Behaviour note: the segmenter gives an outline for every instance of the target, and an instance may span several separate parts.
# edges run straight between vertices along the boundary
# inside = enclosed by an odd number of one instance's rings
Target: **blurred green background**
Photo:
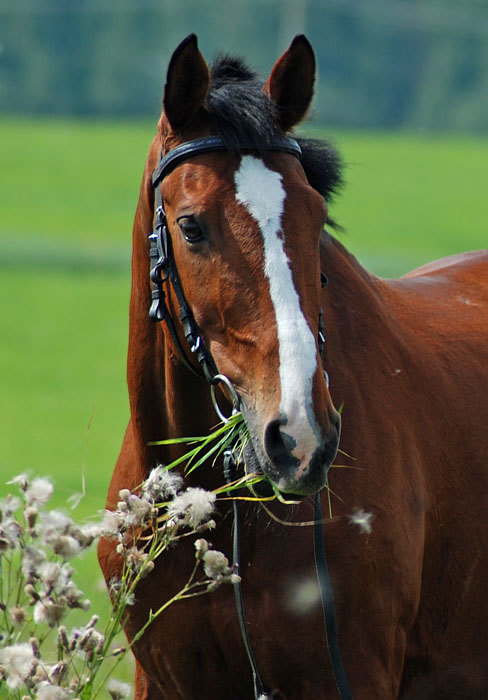
[[[157,110],[161,91],[161,73],[177,43],[187,34],[195,31],[205,54],[210,58],[218,51],[233,52],[250,58],[259,71],[266,72],[295,34],[305,32],[315,47],[319,66],[318,92],[314,110],[318,122],[341,126],[435,128],[486,131],[488,111],[488,6],[485,0],[333,0],[149,0],[18,0],[14,2],[0,1],[0,101],[2,112],[56,115],[146,116]]]
[[[300,132],[331,137],[346,161],[344,193],[332,204],[331,213],[347,230],[341,239],[373,273],[394,277],[433,258],[463,250],[486,247],[485,205],[488,174],[488,4],[483,0],[468,0],[461,6],[452,0],[352,0],[260,2],[148,0],[20,0],[0,6],[0,496],[9,489],[2,484],[19,471],[51,476],[57,487],[54,504],[60,507],[86,483],[86,494],[72,516],[81,519],[96,514],[104,505],[105,494],[128,417],[125,364],[127,342],[131,228],[145,157],[157,122],[167,60],[180,40],[192,30],[199,34],[201,47],[209,60],[219,50],[243,54],[265,77],[275,60],[296,33],[305,31],[317,51],[320,78],[310,123]],[[94,555],[76,562],[80,584],[100,612],[107,608]],[[130,663],[122,673],[130,677]]]

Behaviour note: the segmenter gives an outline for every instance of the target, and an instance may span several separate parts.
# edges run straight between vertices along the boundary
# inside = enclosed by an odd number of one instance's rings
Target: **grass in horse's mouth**
[[[246,452],[253,451],[247,426],[241,412],[235,412],[224,422],[218,424],[212,432],[204,436],[175,438],[149,442],[154,446],[189,445],[188,451],[169,464],[165,465],[167,471],[184,464],[184,475],[188,475],[210,460],[213,467],[227,449],[232,449],[237,465],[244,465],[246,461]],[[294,496],[289,494],[285,497],[262,471],[256,460],[252,460],[254,470],[215,490],[218,496],[225,497],[228,493],[233,498],[238,498],[244,500],[263,501],[276,500],[286,504],[294,504],[302,500],[302,496]],[[245,488],[249,489],[249,495],[243,495],[235,493]]]
[[[184,464],[184,475],[188,475],[211,460],[211,465],[215,466],[216,462],[222,457],[227,449],[231,449],[238,464],[242,463],[245,448],[249,441],[249,433],[241,412],[235,412],[226,422],[218,424],[212,432],[205,436],[174,438],[159,441],[149,442],[150,445],[166,446],[175,445],[188,445],[188,451],[169,464],[164,466],[168,470]],[[217,495],[224,495],[246,487],[249,488],[263,481],[270,483],[266,476],[261,473],[251,473],[234,480],[230,483],[216,489]],[[244,498],[262,500],[260,497],[250,496]]]

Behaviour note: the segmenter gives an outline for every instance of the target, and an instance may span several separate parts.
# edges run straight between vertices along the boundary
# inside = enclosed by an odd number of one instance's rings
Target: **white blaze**
[[[261,160],[251,156],[244,156],[235,175],[236,198],[247,210],[259,225],[263,237],[264,261],[264,273],[269,282],[270,294],[275,313],[279,348],[279,371],[281,390],[280,410],[287,418],[287,424],[281,428],[283,433],[292,437],[296,444],[291,453],[302,462],[302,469],[306,467],[318,443],[318,429],[313,416],[312,399],[312,380],[317,367],[315,339],[302,312],[298,295],[294,286],[290,265],[284,247],[281,231],[281,223],[286,195],[280,174],[267,168]]]

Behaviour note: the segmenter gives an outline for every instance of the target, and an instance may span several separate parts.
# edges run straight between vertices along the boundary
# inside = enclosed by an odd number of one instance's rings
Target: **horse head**
[[[247,471],[264,473],[281,492],[305,495],[323,488],[328,469],[337,452],[341,420],[332,403],[320,354],[321,280],[319,243],[327,215],[326,200],[310,184],[298,157],[273,146],[306,115],[313,93],[316,63],[311,46],[303,36],[296,37],[290,47],[276,63],[265,85],[237,60],[221,57],[210,70],[199,50],[193,34],[176,49],[169,66],[158,133],[163,156],[186,143],[216,134],[225,142],[225,151],[193,153],[174,166],[159,183],[176,269],[187,302],[205,344],[219,373],[225,375],[235,387],[251,439],[245,454]]]

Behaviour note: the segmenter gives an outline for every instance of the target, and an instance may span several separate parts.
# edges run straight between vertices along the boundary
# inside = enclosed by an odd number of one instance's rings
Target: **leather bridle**
[[[152,321],[165,322],[178,355],[187,368],[194,374],[207,380],[213,389],[222,380],[230,391],[234,409],[238,409],[239,399],[228,379],[219,373],[199,331],[190,307],[186,300],[176,266],[160,185],[163,180],[175,167],[192,157],[210,152],[231,150],[220,136],[209,136],[183,143],[165,154],[161,150],[157,167],[152,176],[152,185],[155,191],[154,229],[149,238],[150,244],[152,301],[149,314]],[[320,496],[319,491],[315,496],[314,525],[314,546],[316,567],[321,596],[329,655],[338,691],[342,700],[353,700],[344,669],[338,641],[332,589],[327,567]],[[255,700],[265,700],[271,697],[265,691],[250,644],[244,610],[240,580],[234,586],[240,630],[253,675]],[[165,283],[172,284],[179,306],[179,317],[187,345],[198,361],[199,367],[192,364],[179,338],[174,321],[167,307],[164,287]],[[302,151],[297,141],[289,136],[281,136],[272,140],[263,150],[288,153],[300,159]],[[239,572],[239,549],[238,504],[234,498],[234,544],[233,561],[235,570]],[[322,309],[318,319],[318,347],[322,358],[325,341]],[[227,479],[232,480],[232,464],[234,456],[231,448],[225,452],[224,465]],[[256,152],[255,146],[240,144],[240,152]],[[327,279],[322,272],[321,277],[322,287],[327,283]],[[328,375],[324,368],[325,377],[328,385]]]
[[[155,204],[154,229],[149,238],[150,243],[152,302],[149,312],[150,319],[156,322],[164,321],[180,358],[191,372],[205,378],[211,384],[218,384],[218,371],[212,358],[204,343],[190,308],[185,298],[175,262],[160,185],[164,178],[180,164],[192,157],[216,151],[229,151],[229,148],[220,136],[209,136],[186,142],[174,148],[164,155],[160,152],[158,165],[152,176],[152,185],[155,191]],[[170,283],[176,295],[180,309],[179,316],[186,342],[200,365],[200,369],[191,363],[181,343],[173,320],[168,310],[164,288],[164,283]],[[300,158],[302,153],[298,142],[291,137],[284,136],[273,139],[264,150],[284,152]],[[240,151],[256,151],[251,145],[241,144]],[[322,335],[319,327],[319,342]]]

